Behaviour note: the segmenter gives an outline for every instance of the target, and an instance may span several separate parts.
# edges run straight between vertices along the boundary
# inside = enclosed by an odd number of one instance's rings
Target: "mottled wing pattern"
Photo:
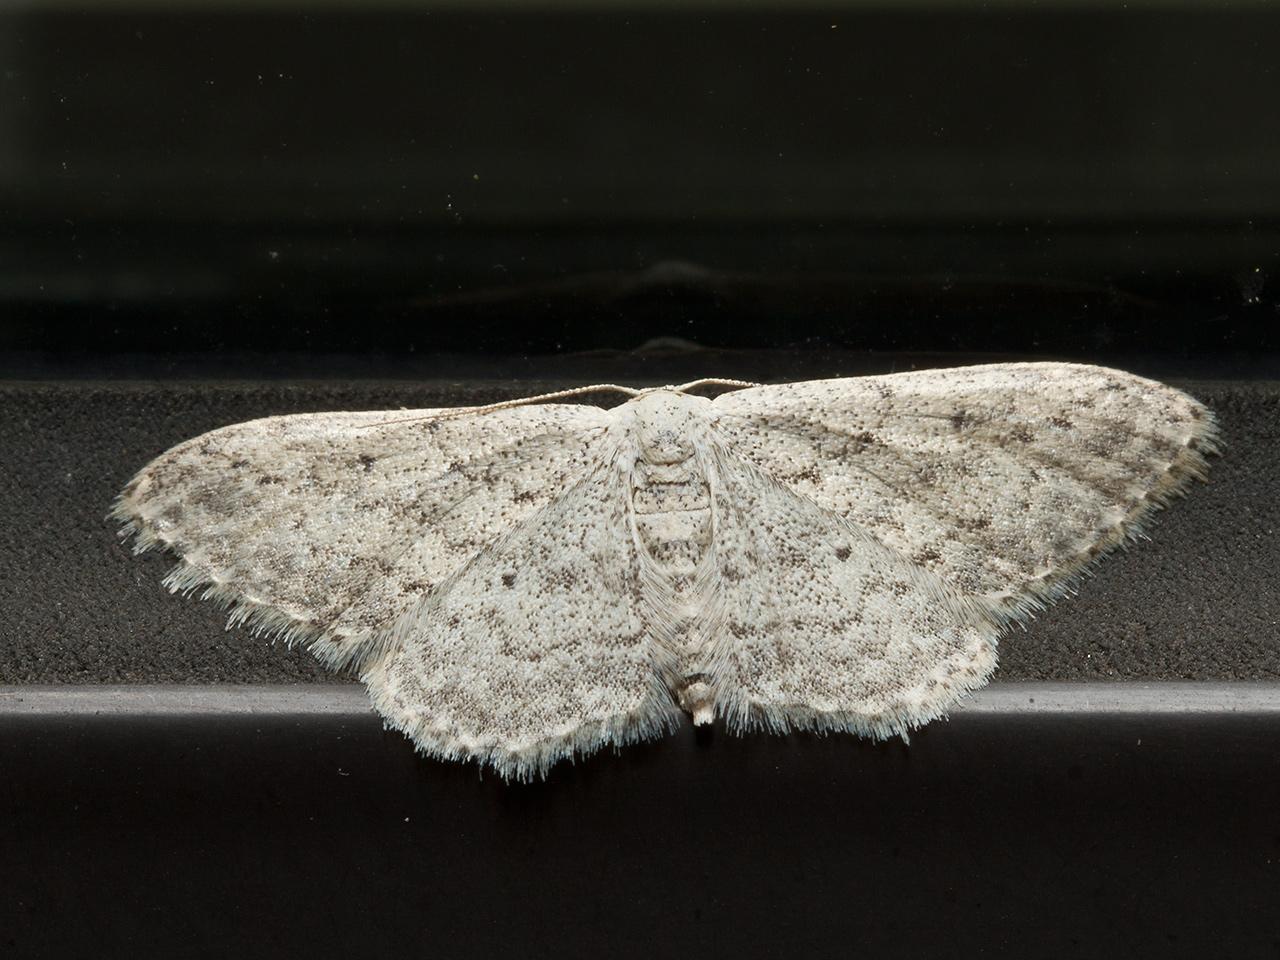
[[[158,456],[127,485],[114,510],[141,549],[164,545],[182,559],[166,582],[224,600],[237,620],[307,644],[330,665],[357,665],[380,713],[430,755],[476,759],[520,779],[544,772],[558,758],[656,735],[677,725],[679,696],[709,717],[712,706],[734,727],[841,729],[877,736],[900,734],[940,714],[994,670],[996,640],[1007,622],[1054,598],[1087,563],[1139,531],[1145,516],[1204,471],[1204,455],[1216,446],[1211,412],[1181,391],[1118,371],[1070,364],[1004,364],[743,389],[706,402],[637,399],[617,412],[564,404],[274,417],[215,430]],[[636,488],[662,508],[634,516]]]
[[[1144,517],[1204,470],[1204,454],[1214,448],[1216,431],[1211,413],[1192,397],[1162,384],[1114,370],[1073,364],[1032,363],[991,365],[759,387],[717,397],[714,430],[727,447],[802,496],[858,527],[958,590],[981,598],[1001,616],[1018,617],[1058,595],[1073,576],[1100,554],[1138,533]]]
[[[421,750],[436,757],[471,759],[494,766],[502,775],[524,779],[543,772],[559,758],[655,736],[679,725],[679,713],[654,668],[655,649],[642,618],[639,564],[628,516],[626,477],[610,464],[596,470],[534,516],[499,539],[407,613],[396,626],[390,654],[370,667],[364,678],[376,706],[391,725],[409,735]]]
[[[136,550],[165,546],[182,559],[166,581],[173,590],[197,589],[232,606],[232,622],[245,620],[268,632],[309,643],[314,652],[331,665],[360,664],[377,649],[386,630],[405,609],[505,531],[561,494],[590,469],[610,418],[606,412],[591,406],[547,404],[469,413],[462,408],[278,416],[221,428],[176,446],[143,468],[124,490],[113,512],[137,538]]]
[[[881,738],[902,733],[942,714],[965,692],[984,683],[995,666],[998,624],[984,608],[961,595],[935,574],[911,562],[857,526],[762,474],[757,468],[725,450],[718,458],[719,492],[716,503],[716,543],[726,617],[714,675],[718,707],[731,728],[842,730]]]

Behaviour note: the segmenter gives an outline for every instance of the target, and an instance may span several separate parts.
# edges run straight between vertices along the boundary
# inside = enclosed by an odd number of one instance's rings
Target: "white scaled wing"
[[[995,641],[1001,627],[989,613],[946,584],[938,575],[916,565],[863,530],[758,472],[756,468],[727,452],[719,456],[716,543],[726,620],[714,671],[717,705],[731,728],[839,730],[877,737],[900,734],[942,714],[964,693],[984,683],[996,664]]]
[[[370,667],[364,678],[376,707],[392,726],[408,734],[423,753],[451,759],[473,759],[496,768],[503,776],[524,779],[543,773],[559,759],[654,736],[678,726],[680,714],[654,668],[655,648],[642,617],[639,565],[627,513],[626,477],[611,464],[601,467],[541,511],[519,524],[419,603],[397,624],[390,654]]]
[[[163,545],[182,559],[167,581],[172,589],[197,589],[232,606],[232,617],[293,641],[304,641],[329,665],[361,665],[384,647],[388,630],[405,611],[511,527],[557,498],[590,470],[604,441],[611,415],[591,405],[543,404],[474,412],[452,409],[280,416],[224,427],[176,446],[143,468],[122,492],[113,512],[137,538],[137,550]]]
[[[1195,399],[1171,387],[1115,370],[1075,364],[1025,362],[757,387],[717,397],[714,430],[726,448],[807,500],[866,533],[920,569],[936,575],[951,589],[977,599],[1000,618],[1018,618],[1061,593],[1072,577],[1103,552],[1136,535],[1148,514],[1204,471],[1204,454],[1214,449],[1216,431],[1211,413]]]

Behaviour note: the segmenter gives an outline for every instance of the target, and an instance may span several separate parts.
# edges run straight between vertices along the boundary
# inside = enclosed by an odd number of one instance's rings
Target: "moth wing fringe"
[[[999,627],[989,622],[975,638],[975,643],[937,664],[923,680],[886,709],[873,712],[846,710],[823,710],[804,705],[775,706],[734,699],[718,705],[718,712],[730,732],[737,735],[760,731],[783,735],[794,732],[851,734],[878,741],[899,737],[907,739],[909,733],[937,719],[945,718],[958,701],[973,691],[986,685],[997,666]],[[953,665],[975,667],[971,676],[954,669]]]
[[[335,671],[357,670],[382,656],[392,641],[385,632],[356,636],[327,629],[285,612],[274,606],[249,597],[235,587],[188,560],[175,541],[162,536],[146,525],[145,519],[135,513],[123,495],[115,501],[109,517],[123,523],[117,535],[124,541],[132,540],[132,549],[135,555],[154,549],[165,550],[177,556],[178,561],[161,582],[170,592],[212,600],[228,612],[227,629],[243,625],[253,635],[284,643],[287,647],[302,646],[326,667]]]
[[[1209,466],[1208,457],[1220,454],[1224,445],[1214,412],[1197,402],[1200,419],[1192,421],[1193,431],[1186,444],[1149,490],[1144,493],[1126,515],[1108,531],[1107,535],[1067,561],[1052,568],[1005,597],[982,597],[994,616],[1004,625],[1021,624],[1065,596],[1074,593],[1078,584],[1085,578],[1093,576],[1099,564],[1117,550],[1149,537],[1147,531],[1155,514],[1186,494],[1194,481],[1207,482]]]
[[[605,719],[582,724],[573,730],[543,738],[526,747],[511,748],[496,744],[475,743],[446,731],[426,717],[414,720],[401,717],[401,712],[386,692],[380,678],[379,661],[361,677],[375,708],[383,719],[384,728],[397,731],[410,739],[418,753],[442,761],[475,762],[480,769],[491,768],[504,780],[524,783],[546,779],[551,769],[563,759],[573,763],[610,746],[617,750],[628,745],[655,739],[675,732],[682,724],[681,714],[672,709],[662,710],[663,699],[652,696],[637,710]]]

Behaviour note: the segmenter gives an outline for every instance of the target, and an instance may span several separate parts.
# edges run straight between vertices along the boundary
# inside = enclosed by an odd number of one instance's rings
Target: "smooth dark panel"
[[[1273,957],[1280,943],[1277,806],[1280,796],[1280,725],[1275,714],[961,714],[901,742],[876,746],[846,738],[681,736],[556,770],[546,783],[512,787],[465,767],[421,760],[398,734],[383,733],[373,717],[262,716],[231,718],[0,718],[0,863],[0,943],[7,957],[239,956],[649,957],[667,953],[707,958],[815,956],[1168,957]]]
[[[24,9],[0,14],[0,350],[30,351],[15,363],[134,352],[403,353],[463,350],[490,354],[635,347],[654,337],[679,336],[717,347],[837,346],[857,350],[1051,351],[1072,356],[1164,350],[1184,357],[1280,351],[1275,314],[1280,273],[1280,77],[1269,38],[1280,35],[1280,10],[1259,3],[1121,9],[1115,5],[847,4],[800,10],[781,3],[597,10],[459,8],[259,8],[249,2],[230,9]]]
[[[678,337],[711,348],[1054,354],[1079,359],[1161,354],[1192,363],[1211,358],[1230,363],[1280,355],[1280,224],[1261,221],[1219,224],[1127,222],[1071,224],[1045,221],[883,224],[704,223],[497,227],[173,224],[165,221],[94,223],[76,217],[22,229],[0,227],[0,374],[65,377],[87,358],[106,376],[152,375],[126,360],[137,353],[167,359],[196,353],[224,366],[250,354],[309,360],[322,353],[361,356],[376,369],[380,358],[415,359],[443,351],[499,356],[639,348],[656,338]]]
[[[640,219],[741,221],[745,219],[1166,217],[1243,220],[1280,215],[1280,130],[1273,107],[1280,97],[1273,47],[1280,13],[1264,4],[1131,11],[1100,3],[1087,8],[859,5],[796,11],[779,2],[717,10],[635,9],[548,11],[530,3],[521,10],[195,10],[16,12],[0,19],[7,69],[0,90],[0,196],[25,219],[102,217],[230,222],[549,222]]]

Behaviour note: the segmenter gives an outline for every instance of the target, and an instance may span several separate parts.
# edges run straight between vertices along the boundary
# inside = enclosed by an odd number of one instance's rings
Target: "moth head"
[[[632,424],[642,455],[647,462],[660,464],[681,462],[691,457],[706,428],[710,402],[707,398],[686,395],[667,388],[644,393],[628,404],[632,409]]]

